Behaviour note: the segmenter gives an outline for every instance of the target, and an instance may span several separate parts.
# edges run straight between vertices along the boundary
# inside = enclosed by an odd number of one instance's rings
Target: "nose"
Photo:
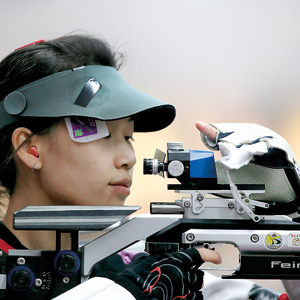
[[[129,170],[129,169],[133,168],[136,163],[136,158],[134,150],[132,145],[131,144],[127,144],[121,147],[118,147],[118,152],[115,161],[115,167],[118,168],[125,168]]]

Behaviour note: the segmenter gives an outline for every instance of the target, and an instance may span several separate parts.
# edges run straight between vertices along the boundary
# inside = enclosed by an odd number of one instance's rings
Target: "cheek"
[[[98,205],[104,205],[101,203],[107,199],[107,186],[110,180],[112,166],[113,162],[106,155],[102,155],[99,151],[93,151],[92,147],[88,152],[82,147],[76,148],[69,148],[68,151],[60,151],[58,148],[56,151],[52,151],[41,170],[42,187],[44,190],[53,201],[59,201],[57,204]]]

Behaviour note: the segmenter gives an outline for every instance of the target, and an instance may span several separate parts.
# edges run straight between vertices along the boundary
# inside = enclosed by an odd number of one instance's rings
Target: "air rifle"
[[[240,254],[239,264],[233,273],[222,277],[227,278],[272,279],[300,279],[300,225],[297,215],[293,220],[290,216],[268,214],[268,208],[273,204],[250,199],[251,195],[264,192],[264,185],[235,185],[229,180],[229,184],[218,184],[213,153],[208,151],[198,151],[183,149],[181,144],[172,143],[168,147],[167,159],[160,153],[161,159],[144,159],[144,174],[166,174],[170,178],[176,178],[181,184],[168,184],[168,189],[185,195],[174,203],[166,202],[151,203],[151,214],[129,216],[140,207],[95,207],[85,206],[27,207],[14,214],[14,228],[22,230],[56,230],[56,251],[24,250],[10,250],[7,255],[2,251],[0,283],[0,298],[11,299],[50,299],[87,280],[94,265],[107,257],[129,247],[139,241],[145,241],[145,250],[151,254],[168,251],[174,251],[199,245],[210,247],[216,244],[229,244],[236,247]],[[93,231],[105,230],[105,234],[80,247],[78,241],[79,231]],[[70,250],[61,250],[61,235],[64,231],[71,233],[72,243]]]

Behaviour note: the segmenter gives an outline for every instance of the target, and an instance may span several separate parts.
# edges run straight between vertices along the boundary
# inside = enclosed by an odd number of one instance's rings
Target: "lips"
[[[109,186],[111,186],[114,192],[114,193],[123,195],[128,196],[130,193],[130,188],[133,180],[126,178],[119,181],[114,181],[110,183],[109,182]]]
[[[123,186],[129,188],[131,187],[132,181],[131,179],[125,178],[126,179],[122,179],[122,180],[110,183],[109,185],[114,186]]]

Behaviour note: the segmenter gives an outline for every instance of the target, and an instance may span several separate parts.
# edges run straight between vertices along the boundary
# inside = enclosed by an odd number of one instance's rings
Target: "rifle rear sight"
[[[168,143],[167,158],[166,163],[164,160],[165,153],[161,159],[156,158],[152,159],[144,159],[144,174],[149,174],[154,175],[158,174],[164,176],[165,172],[169,178],[175,178],[182,184],[188,186],[211,185],[217,184],[217,174],[215,165],[214,154],[210,151],[204,151],[183,149],[181,142],[172,142]]]

